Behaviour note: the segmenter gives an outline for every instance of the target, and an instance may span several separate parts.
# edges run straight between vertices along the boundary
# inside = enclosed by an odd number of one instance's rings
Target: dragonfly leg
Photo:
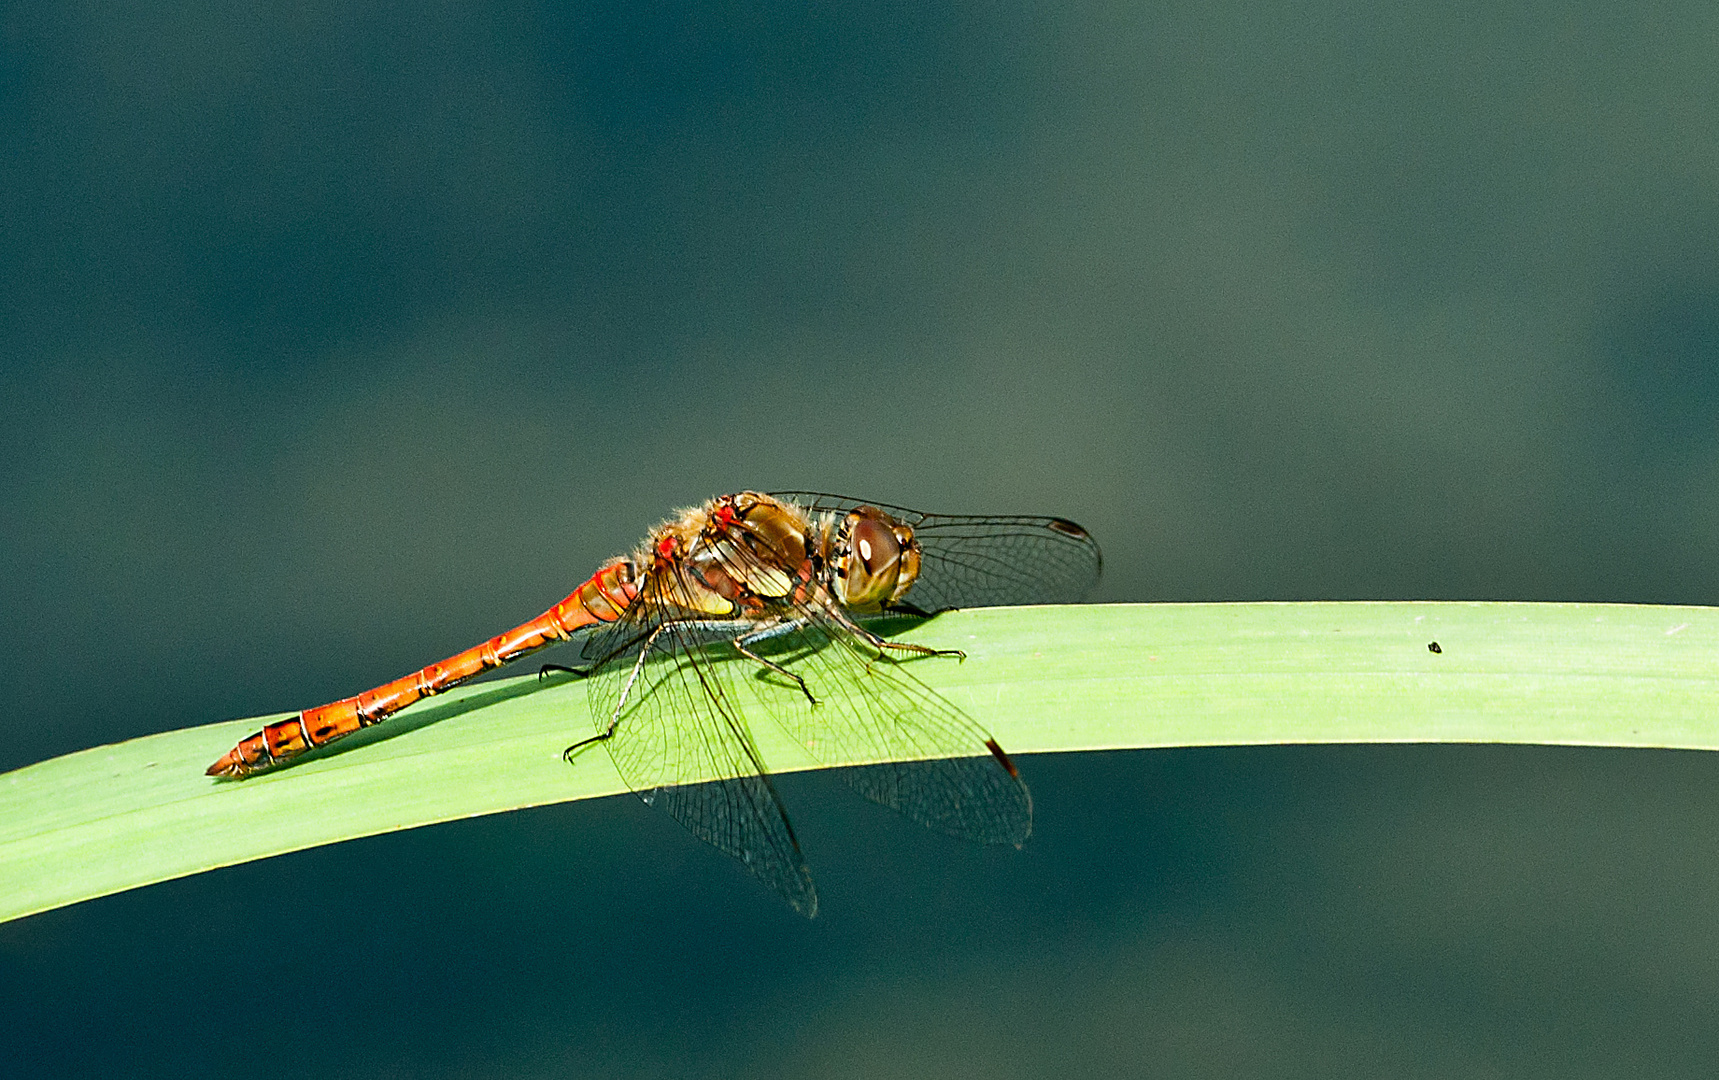
[[[873,643],[880,651],[880,657],[884,649],[894,649],[919,655],[932,656],[955,657],[959,661],[964,661],[966,655],[964,651],[956,649],[937,649],[910,643],[899,642],[872,635],[875,639]]]
[[[657,638],[672,624],[664,623],[651,632],[643,644],[636,662],[604,730],[593,736],[578,741],[564,749],[562,757],[570,763],[573,755],[582,748],[597,742],[605,742],[614,735],[621,715],[625,708],[632,689],[638,678]]]
[[[613,735],[614,729],[612,726],[601,733],[578,741],[563,749],[563,760],[571,764],[575,754],[585,747],[594,743],[605,741]]]
[[[804,679],[800,675],[753,652],[744,643],[746,636],[733,638],[732,643],[741,654],[766,668],[795,682],[801,691],[812,705],[818,705],[817,700],[811,693]]]
[[[962,650],[948,649],[936,649],[916,644],[893,641],[877,635],[846,616],[839,609],[831,608],[843,625],[865,641],[878,651],[879,659],[889,658],[887,650],[896,650],[924,656],[952,656],[963,662],[966,654]]]
[[[576,668],[554,663],[546,663],[541,666],[538,675],[540,681],[548,674],[553,672],[570,674],[576,677],[586,677],[590,672],[592,668]]]

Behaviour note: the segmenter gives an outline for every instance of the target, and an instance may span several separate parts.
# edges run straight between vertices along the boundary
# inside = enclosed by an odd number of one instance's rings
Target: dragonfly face
[[[902,599],[917,579],[920,565],[920,548],[911,528],[874,507],[860,506],[847,514],[834,529],[825,560],[832,590],[843,605],[856,612],[869,613]]]

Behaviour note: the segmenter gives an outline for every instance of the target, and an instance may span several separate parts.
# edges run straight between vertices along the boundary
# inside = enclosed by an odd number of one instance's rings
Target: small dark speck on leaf
[[[1430,652],[1436,654],[1442,653],[1442,649],[1437,640],[1429,643],[1427,647]]]

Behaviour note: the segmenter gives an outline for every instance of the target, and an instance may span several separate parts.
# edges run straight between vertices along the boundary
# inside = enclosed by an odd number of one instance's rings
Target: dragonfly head
[[[849,512],[839,525],[829,561],[829,565],[838,599],[848,608],[860,611],[876,611],[903,598],[917,578],[920,567],[920,548],[910,527],[899,523],[875,507],[861,506]]]

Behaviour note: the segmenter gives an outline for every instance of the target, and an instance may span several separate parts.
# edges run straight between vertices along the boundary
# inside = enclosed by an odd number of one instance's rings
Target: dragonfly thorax
[[[709,513],[709,522],[691,558],[692,565],[708,587],[730,601],[744,604],[748,599],[783,600],[811,573],[807,556],[808,520],[798,508],[752,491],[716,500]]]

